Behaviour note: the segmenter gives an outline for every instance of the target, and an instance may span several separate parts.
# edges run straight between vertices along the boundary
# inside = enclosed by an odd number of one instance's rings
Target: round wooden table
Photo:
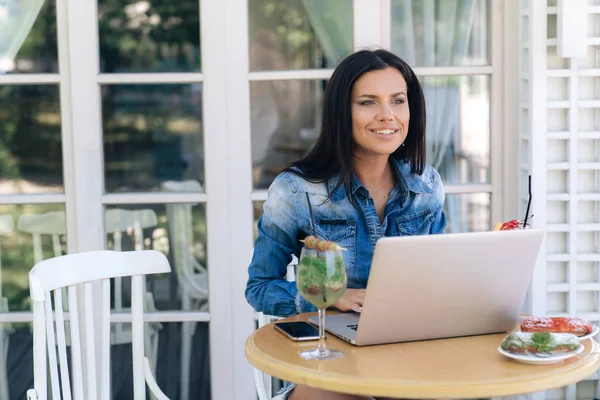
[[[304,360],[297,355],[300,351],[316,347],[317,342],[293,342],[269,324],[255,331],[246,341],[246,356],[250,363],[260,370],[281,379],[332,391],[366,395],[406,398],[479,398],[514,395],[556,388],[579,381],[593,374],[600,366],[600,346],[592,339],[584,340],[585,348],[581,354],[555,364],[545,365],[531,365],[518,362],[501,355],[497,349],[505,335],[498,334],[362,347],[356,347],[329,334],[326,343],[329,348],[343,351],[345,355],[338,360],[316,361]],[[306,320],[311,314],[302,314],[283,321]]]

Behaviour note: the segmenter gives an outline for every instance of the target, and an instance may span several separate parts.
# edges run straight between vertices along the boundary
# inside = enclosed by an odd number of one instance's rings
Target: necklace
[[[385,183],[389,183],[384,179],[377,187],[373,188],[372,189],[367,187],[368,190],[370,195],[373,197],[384,184]],[[389,191],[384,191],[386,192],[382,194],[383,199],[384,198],[388,197]]]
[[[366,185],[363,186],[368,190],[369,194],[371,197],[375,197],[374,195],[378,194],[378,197],[383,196],[383,198],[387,198],[389,194],[389,190],[386,190],[382,195],[376,192],[378,192],[384,185],[389,185],[390,183],[392,187],[394,184],[394,178],[392,174],[391,173],[389,174],[384,172],[384,173],[378,185],[377,186],[372,188]],[[391,191],[391,186],[390,189]]]
[[[378,186],[372,189],[367,188],[369,189],[369,192],[374,192],[381,188],[382,184],[383,186],[384,181],[382,180]]]

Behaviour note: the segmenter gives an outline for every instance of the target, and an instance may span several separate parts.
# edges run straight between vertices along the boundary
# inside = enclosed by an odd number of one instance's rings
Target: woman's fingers
[[[350,311],[361,312],[364,299],[365,295],[365,289],[347,289],[343,296],[335,302],[333,306],[342,311]]]
[[[362,311],[362,306],[358,304],[354,304],[351,309],[356,312],[359,313]]]
[[[352,308],[353,311],[361,313],[360,312],[362,311],[362,307],[364,302],[365,293],[365,289],[356,289],[356,290],[353,296],[354,304]]]

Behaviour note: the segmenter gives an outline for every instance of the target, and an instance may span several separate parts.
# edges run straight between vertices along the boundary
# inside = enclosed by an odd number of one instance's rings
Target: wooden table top
[[[326,339],[327,348],[342,350],[346,354],[338,360],[315,361],[305,360],[298,356],[299,351],[316,347],[317,341],[293,342],[269,324],[255,331],[246,341],[246,356],[250,363],[260,370],[278,378],[318,388],[341,392],[366,395],[408,398],[476,398],[512,395],[556,388],[579,381],[593,374],[600,366],[600,346],[592,339],[584,340],[585,350],[578,355],[558,363],[546,365],[533,365],[521,363],[501,355],[497,350],[505,334],[498,334],[361,347],[354,346],[331,335]],[[283,321],[306,320],[312,313],[287,318]]]

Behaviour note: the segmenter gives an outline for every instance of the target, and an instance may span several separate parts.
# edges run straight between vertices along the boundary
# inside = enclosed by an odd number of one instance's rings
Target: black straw
[[[525,216],[524,220],[524,224],[523,229],[526,229],[527,223],[528,218],[531,204],[532,199],[531,182],[531,175],[529,175],[528,179],[529,181],[528,186],[529,198]]]
[[[314,216],[308,192],[305,192],[307,201],[308,208],[309,210],[312,228],[313,235],[314,235],[316,239],[316,232]],[[325,283],[323,282],[321,289],[323,302],[326,303],[327,299],[325,289]]]
[[[310,200],[309,194],[310,193],[306,192],[306,197],[311,220],[312,230],[313,235],[316,237],[316,233],[314,216]]]

